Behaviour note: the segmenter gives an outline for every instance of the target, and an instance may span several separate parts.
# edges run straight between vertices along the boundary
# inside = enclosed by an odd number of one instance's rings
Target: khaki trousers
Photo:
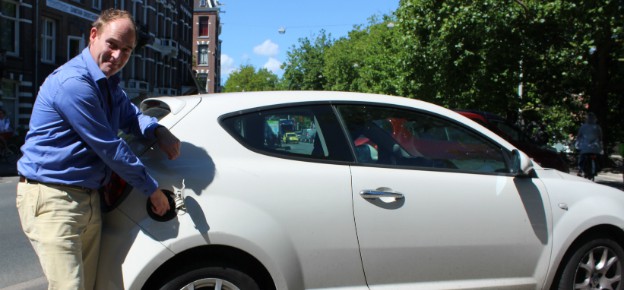
[[[101,232],[101,217],[99,196],[96,190],[88,191],[71,187],[59,185],[35,184],[19,182],[17,186],[16,204],[24,233],[30,240],[34,249],[38,256],[44,273],[48,281],[48,289],[94,289],[98,262]]]

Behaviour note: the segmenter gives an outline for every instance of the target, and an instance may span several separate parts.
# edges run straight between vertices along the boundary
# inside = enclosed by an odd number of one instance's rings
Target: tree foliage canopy
[[[239,69],[231,74],[230,75],[224,86],[224,92],[251,91],[264,91],[277,89],[279,82],[278,76],[264,68],[256,70],[252,65],[242,65]]]
[[[500,0],[450,1],[401,0],[398,9],[392,15],[372,16],[367,25],[355,26],[348,36],[334,40],[322,30],[318,35],[299,39],[299,44],[290,48],[287,59],[283,65],[284,75],[273,88],[301,90],[330,90],[381,93],[421,99],[450,108],[477,109],[496,113],[516,122],[546,124],[547,133],[556,140],[562,140],[575,133],[587,110],[597,114],[608,142],[621,141],[624,135],[620,119],[624,114],[624,0],[579,1]]]
[[[623,1],[586,1],[486,0],[465,2],[402,0],[396,14],[404,48],[415,53],[407,53],[402,56],[405,77],[401,93],[410,97],[418,97],[449,107],[477,108],[501,114],[513,120],[520,118],[526,122],[545,123],[550,134],[558,139],[576,131],[586,109],[597,114],[605,132],[606,141],[622,140],[622,126],[610,127],[613,117],[622,116],[622,86],[624,49],[622,45],[624,24],[622,20],[624,7]]]
[[[290,90],[324,90],[327,78],[323,75],[324,59],[324,55],[327,49],[333,45],[333,41],[330,34],[328,34],[322,29],[319,34],[313,41],[307,38],[303,38],[299,39],[299,47],[294,46],[287,52],[288,58],[287,62],[283,65],[284,71],[283,79],[284,83],[284,87]]]

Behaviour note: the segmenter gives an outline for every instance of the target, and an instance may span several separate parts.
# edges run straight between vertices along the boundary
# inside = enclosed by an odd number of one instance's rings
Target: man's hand
[[[157,189],[157,190],[149,196],[152,206],[152,211],[159,216],[162,216],[169,211],[170,207],[169,202],[165,194],[159,189]]]
[[[154,133],[158,140],[158,144],[160,149],[167,155],[169,160],[173,160],[179,157],[180,153],[180,140],[176,137],[166,128],[162,126],[159,126]]]

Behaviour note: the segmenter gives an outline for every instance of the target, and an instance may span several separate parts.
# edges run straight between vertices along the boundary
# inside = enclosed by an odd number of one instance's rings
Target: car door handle
[[[387,188],[377,188],[379,189],[371,190],[362,190],[360,193],[361,197],[365,198],[366,199],[375,199],[387,197],[394,198],[404,198],[404,195],[400,193],[396,192],[393,191]]]

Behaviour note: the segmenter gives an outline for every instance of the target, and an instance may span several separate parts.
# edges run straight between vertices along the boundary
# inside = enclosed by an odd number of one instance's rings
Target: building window
[[[42,40],[42,47],[41,54],[42,52],[41,61],[47,63],[54,63],[55,51],[55,43],[56,35],[55,30],[56,26],[54,21],[49,19],[43,19]]]
[[[99,10],[101,9],[101,0],[93,0],[92,4],[92,8]]]
[[[209,36],[208,33],[209,29],[208,28],[208,22],[209,18],[207,17],[199,17],[199,35],[200,37],[204,36],[205,37]]]
[[[81,53],[82,49],[85,47],[83,38],[82,37],[72,36],[68,36],[68,51],[67,58],[70,59],[76,56]]]
[[[200,7],[206,7],[207,5],[207,1],[205,0],[200,0]]]
[[[19,27],[18,23],[19,13],[19,6],[17,2],[9,1],[0,1],[0,26],[3,29],[0,29],[0,50],[6,51],[7,55],[18,56],[19,46],[18,48],[19,40]]]
[[[206,88],[207,86],[207,82],[208,74],[204,73],[197,73],[196,78],[197,83],[196,81],[197,88],[199,93],[205,93],[207,92]]]
[[[208,65],[208,57],[209,53],[208,46],[206,45],[199,45],[198,48],[199,54],[198,61],[198,65]]]

